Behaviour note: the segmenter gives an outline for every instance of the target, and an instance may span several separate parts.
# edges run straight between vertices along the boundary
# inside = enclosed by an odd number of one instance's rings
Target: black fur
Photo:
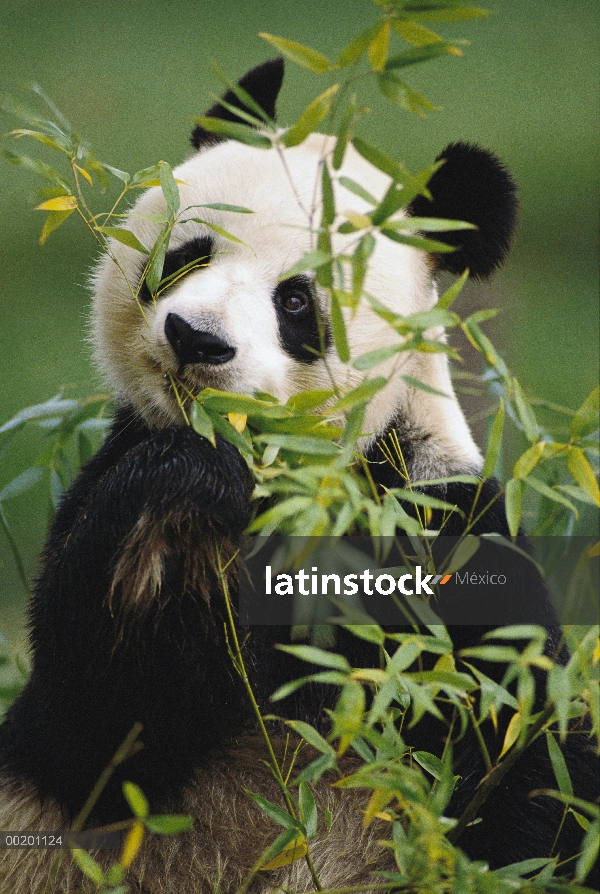
[[[139,783],[148,797],[154,812],[173,802],[196,768],[205,768],[252,723],[247,698],[231,665],[223,632],[223,603],[215,577],[207,569],[208,593],[184,580],[190,556],[204,554],[214,534],[240,535],[249,518],[250,483],[245,465],[233,447],[220,440],[216,449],[188,428],[152,431],[130,411],[122,409],[102,450],[88,463],[62,503],[52,527],[30,613],[33,666],[31,678],[0,728],[0,769],[14,778],[32,781],[42,797],[53,797],[62,805],[67,819],[75,817],[104,767],[135,722],[144,723],[143,749],[118,769],[98,803],[92,820],[108,824],[129,815],[120,793],[123,778]],[[556,786],[543,737],[529,749],[482,809],[483,822],[466,830],[459,843],[471,857],[488,861],[492,867],[549,852],[561,822],[562,807],[549,799],[527,800],[530,790]],[[119,587],[111,607],[107,594],[122,549],[141,520],[149,537],[158,531],[166,544],[163,582],[150,603],[121,621]],[[268,695],[282,683],[311,671],[303,664],[273,648],[274,642],[289,642],[289,630],[267,627],[250,629],[245,648],[250,676],[263,708],[268,710]],[[484,771],[477,742],[468,734],[454,748],[461,779],[450,809],[456,816],[470,799]],[[323,709],[332,706],[333,687],[305,686],[282,704],[285,715],[324,725]],[[592,760],[583,730],[568,737],[566,754],[576,795],[593,797]],[[447,724],[427,717],[404,736],[413,747],[439,752]],[[336,645],[355,666],[378,665],[377,649],[341,630]],[[505,532],[500,501],[491,502],[496,486],[489,481],[481,499],[492,506],[473,530]],[[582,831],[569,815],[560,834],[557,847],[563,858],[578,851]],[[451,628],[456,652],[479,641],[489,627],[472,625]],[[528,578],[520,597],[526,604],[546,605],[542,581]],[[492,756],[499,751],[508,717],[501,714],[498,733],[487,723],[482,731]],[[444,497],[466,511],[474,494],[468,487],[450,485]],[[503,667],[479,665],[492,679],[501,680]],[[550,651],[557,649],[557,636],[550,626]],[[462,531],[458,514],[447,531]]]
[[[465,230],[429,235],[457,248],[455,252],[436,255],[436,262],[439,269],[459,274],[468,267],[473,278],[482,279],[488,278],[503,261],[509,249],[516,221],[518,208],[517,187],[510,173],[494,154],[479,147],[460,142],[449,145],[437,158],[445,163],[434,173],[428,185],[432,200],[419,195],[409,206],[409,213],[414,216],[461,220],[477,225],[478,230]]]
[[[331,339],[329,328],[320,315],[318,303],[314,295],[314,288],[308,276],[299,275],[286,280],[279,284],[273,297],[277,317],[280,342],[285,351],[291,356],[303,363],[313,363],[326,351]],[[304,307],[296,312],[286,309],[286,301],[297,295],[303,297],[306,303]]]
[[[210,236],[205,235],[191,239],[176,249],[169,249],[166,253],[163,265],[161,279],[164,280],[173,275],[183,267],[195,261],[205,265],[209,264],[213,254],[214,242]],[[140,300],[144,303],[148,303],[153,299],[144,279],[139,292]]]
[[[282,58],[274,58],[250,70],[238,83],[255,101],[263,111],[267,119],[275,120],[276,112],[276,101],[282,84],[284,73],[284,62]],[[195,149],[199,149],[203,146],[214,144],[223,141],[218,136],[197,125],[191,134],[191,143]],[[210,108],[205,117],[217,118],[227,121],[247,123],[218,102]],[[243,104],[233,91],[228,90],[223,98],[228,104],[241,109],[255,116],[255,111]]]

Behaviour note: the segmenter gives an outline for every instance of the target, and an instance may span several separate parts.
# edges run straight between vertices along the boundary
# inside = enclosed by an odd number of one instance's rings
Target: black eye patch
[[[202,264],[209,264],[213,253],[213,239],[209,236],[201,236],[188,241],[176,249],[169,249],[166,254],[161,279],[163,281],[175,276],[179,270],[197,261]],[[138,296],[143,303],[151,302],[151,294],[144,280]],[[164,287],[168,287],[167,282]]]
[[[284,281],[279,284],[273,296],[273,300],[277,315],[280,342],[286,353],[303,363],[314,363],[328,347],[331,339],[329,329],[321,314],[314,292],[314,286],[308,277],[300,275]]]

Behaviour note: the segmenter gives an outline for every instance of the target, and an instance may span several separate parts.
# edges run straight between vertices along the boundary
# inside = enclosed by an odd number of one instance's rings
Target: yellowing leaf
[[[592,468],[589,463],[582,449],[575,447],[569,447],[567,459],[569,470],[584,492],[590,496],[599,507],[600,505],[600,489]]]
[[[544,442],[538,441],[525,451],[516,462],[513,472],[513,477],[519,479],[527,477],[539,461],[544,451]]]
[[[518,710],[513,716],[510,721],[506,732],[502,749],[500,753],[501,758],[515,743],[519,737],[522,726],[522,715]]]
[[[35,207],[35,210],[62,211],[70,211],[76,209],[78,204],[76,197],[72,195],[63,195],[50,199]]]
[[[371,42],[368,53],[370,64],[375,71],[381,71],[385,65],[387,60],[390,40],[390,22],[385,22]]]
[[[302,835],[292,841],[274,858],[261,867],[261,871],[266,871],[278,868],[292,863],[304,857],[307,853],[308,849],[304,837]]]
[[[137,855],[143,842],[144,834],[144,824],[140,821],[135,821],[132,826],[126,838],[120,860],[120,864],[125,870],[129,867]]]
[[[58,227],[72,214],[74,209],[72,209],[65,211],[51,211],[45,221],[39,240],[40,245],[44,244],[51,233]]]
[[[366,215],[351,210],[343,212],[345,218],[358,230],[368,228],[372,226],[372,220]]]
[[[88,181],[91,186],[93,186],[93,181],[91,176],[87,171],[75,164],[74,163],[74,168]]]
[[[364,812],[363,823],[363,828],[367,828],[376,817],[383,818],[381,813],[395,796],[395,792],[389,790],[379,789],[375,789],[371,796]],[[385,817],[389,820],[390,816],[386,813]]]
[[[241,434],[244,430],[246,426],[247,420],[247,415],[242,413],[238,413],[230,412],[228,415],[228,419],[231,425]]]

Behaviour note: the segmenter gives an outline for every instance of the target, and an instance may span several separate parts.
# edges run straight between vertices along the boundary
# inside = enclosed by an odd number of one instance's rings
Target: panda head
[[[97,360],[112,386],[153,427],[184,423],[171,382],[175,377],[191,394],[208,387],[248,394],[267,392],[283,401],[303,389],[337,387],[345,391],[359,384],[365,376],[338,358],[330,335],[328,298],[308,273],[281,278],[296,262],[315,247],[315,231],[320,219],[321,169],[333,153],[335,138],[315,133],[295,148],[267,150],[216,137],[197,126],[192,135],[193,154],[173,172],[179,183],[182,212],[172,232],[163,270],[163,279],[187,265],[199,262],[153,300],[144,284],[135,298],[144,262],[143,255],[113,240],[112,257],[104,256],[94,273],[93,335]],[[485,278],[502,262],[509,245],[516,214],[515,184],[492,153],[461,143],[449,146],[439,158],[445,160],[428,185],[432,198],[418,197],[405,212],[420,217],[454,218],[474,223],[477,228],[442,235],[458,249],[452,253],[435,256],[378,235],[363,289],[398,314],[407,315],[431,309],[437,301],[436,271],[462,272],[468,266],[473,277]],[[421,457],[412,472],[418,476],[477,470],[482,461],[453,392],[445,355],[402,352],[372,372],[390,379],[369,406],[364,424],[371,442],[393,427],[421,446],[410,454]],[[364,160],[349,144],[340,171],[331,170],[337,212],[369,212],[368,203],[344,187],[341,178],[351,178],[380,201],[390,184],[387,176]],[[362,300],[356,313],[345,318],[351,357],[398,342],[397,333]],[[250,71],[239,84],[272,119],[283,76],[283,60],[272,60]],[[155,186],[144,193],[133,208],[126,225],[148,249],[153,246],[160,228],[155,216],[166,213],[162,190]],[[232,91],[207,113],[212,117],[235,120],[231,107],[243,108]],[[343,252],[356,236],[336,234],[333,238],[334,253]],[[197,207],[216,203],[246,207],[252,214]],[[444,398],[406,384],[405,375],[449,396]],[[219,235],[218,227],[236,236],[236,242]],[[200,218],[218,228],[214,230],[192,218]],[[443,340],[442,331],[429,334]]]

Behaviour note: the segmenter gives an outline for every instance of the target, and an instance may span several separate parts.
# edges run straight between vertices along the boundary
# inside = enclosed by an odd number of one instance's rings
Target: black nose
[[[181,365],[201,363],[215,365],[223,364],[229,361],[234,357],[237,350],[209,332],[195,329],[180,316],[173,313],[168,313],[165,323],[165,334]]]

